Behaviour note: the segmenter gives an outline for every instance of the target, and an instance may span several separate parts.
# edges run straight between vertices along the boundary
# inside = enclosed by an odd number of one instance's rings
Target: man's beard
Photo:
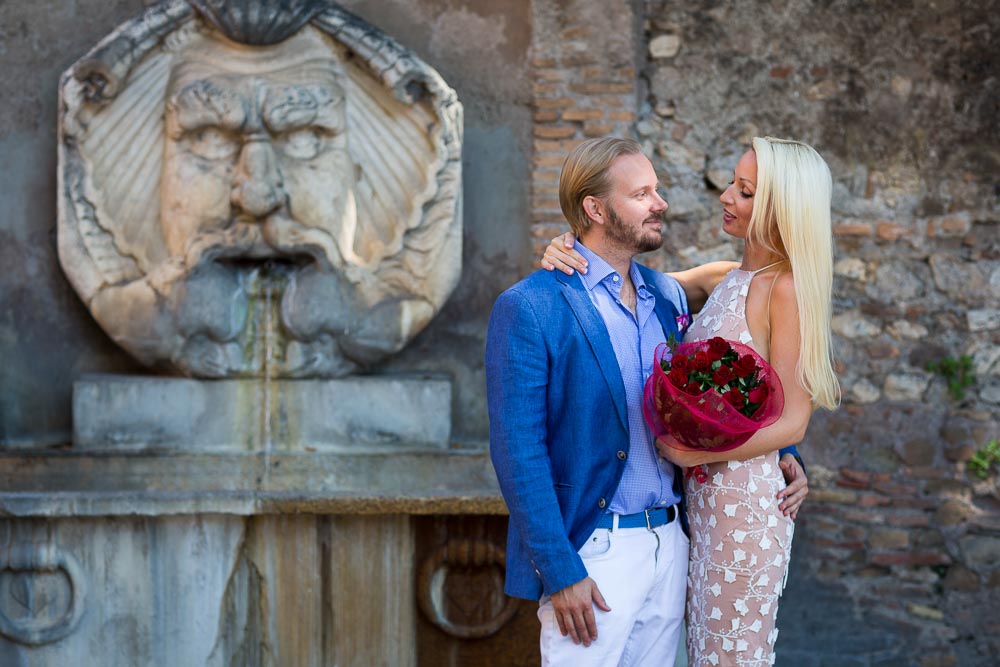
[[[612,206],[608,205],[608,222],[605,226],[607,238],[622,247],[628,249],[634,254],[639,254],[659,249],[663,243],[662,235],[658,232],[654,235],[651,231],[647,231],[644,227],[633,229],[627,226]],[[665,211],[653,214],[643,221],[643,225],[648,222],[655,221],[665,224]]]

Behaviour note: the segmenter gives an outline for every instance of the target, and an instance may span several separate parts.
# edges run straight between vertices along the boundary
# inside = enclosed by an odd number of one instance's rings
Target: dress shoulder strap
[[[784,262],[786,260],[780,260],[773,263],[748,273],[752,274],[750,275],[755,275],[762,272],[766,270],[774,267]]]

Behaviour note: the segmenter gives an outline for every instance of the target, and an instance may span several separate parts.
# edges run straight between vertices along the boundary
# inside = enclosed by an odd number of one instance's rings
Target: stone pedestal
[[[450,383],[430,378],[357,378],[333,381],[216,381],[98,376],[79,381],[74,398],[75,443],[64,451],[0,456],[0,665],[123,667],[173,665],[233,667],[416,665],[418,604],[414,514],[501,514],[504,510],[486,451],[455,449],[450,440]]]
[[[124,667],[169,665],[312,666],[415,665],[417,604],[414,514],[500,514],[505,511],[485,452],[414,450],[397,454],[278,453],[268,460],[261,454],[177,455],[58,453],[0,458],[0,665]]]
[[[420,448],[447,449],[450,439],[452,386],[447,379],[426,377],[356,377],[334,380],[202,380],[145,376],[92,375],[75,382],[73,400],[74,448],[81,451],[218,452],[261,451],[373,451]]]

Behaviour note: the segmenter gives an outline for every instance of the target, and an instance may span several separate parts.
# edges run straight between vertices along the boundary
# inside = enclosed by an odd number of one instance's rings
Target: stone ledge
[[[460,495],[444,492],[419,496],[397,495],[368,496],[353,494],[330,494],[322,496],[309,496],[288,492],[217,492],[209,494],[168,492],[64,492],[49,493],[25,492],[0,493],[0,518],[47,518],[97,516],[155,516],[205,514],[219,514],[243,516],[278,514],[334,514],[367,515],[403,514],[420,515],[443,514],[507,514],[507,509],[501,496],[485,490],[479,494],[468,493]]]
[[[166,456],[126,455],[96,456],[67,452],[38,455],[0,455],[0,516],[25,517],[164,515],[217,513],[239,515],[305,513],[338,514],[502,514],[506,511],[487,452],[411,451],[391,454],[310,454],[178,455]]]

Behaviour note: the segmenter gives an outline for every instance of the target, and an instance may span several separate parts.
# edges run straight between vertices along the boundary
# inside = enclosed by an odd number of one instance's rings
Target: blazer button
[[[600,498],[598,502],[598,506],[602,509],[606,507],[606,502],[604,498]]]
[[[617,453],[617,458],[620,460],[624,461],[627,457],[626,451],[620,450]]]

